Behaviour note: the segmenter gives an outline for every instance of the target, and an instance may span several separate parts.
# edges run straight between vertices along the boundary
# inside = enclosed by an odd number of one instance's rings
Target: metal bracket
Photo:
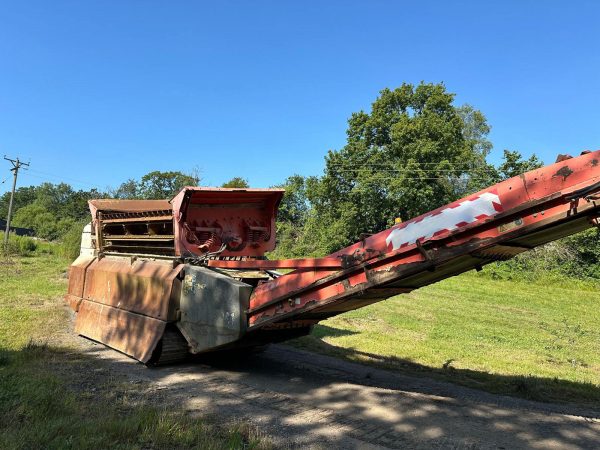
[[[583,188],[571,193],[571,194],[566,196],[566,199],[571,201],[575,199],[582,198],[586,198],[591,197],[598,194],[599,189],[600,191],[600,181],[590,186]]]
[[[595,193],[597,194],[592,194],[585,197],[585,200],[589,202],[600,200],[600,193]]]
[[[417,248],[426,260],[427,261],[431,261],[433,258],[430,251],[426,250],[423,246],[421,242],[417,240],[415,243]]]

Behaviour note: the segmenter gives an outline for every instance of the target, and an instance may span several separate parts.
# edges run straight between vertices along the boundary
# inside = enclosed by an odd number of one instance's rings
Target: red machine
[[[93,220],[88,240],[84,239],[81,256],[72,264],[67,299],[77,313],[76,332],[128,354],[145,363],[173,362],[192,354],[252,346],[289,339],[308,333],[312,325],[326,318],[398,295],[498,260],[504,260],[535,247],[598,224],[600,204],[600,151],[588,152],[515,177],[416,218],[371,236],[324,258],[269,261],[263,255],[275,247],[275,217],[283,190],[184,188],[171,202],[96,200],[89,202]],[[273,271],[282,268],[296,269],[284,276]]]

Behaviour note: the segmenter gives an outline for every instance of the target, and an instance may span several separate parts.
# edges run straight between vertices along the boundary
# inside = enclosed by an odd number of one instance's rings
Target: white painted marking
[[[394,251],[405,244],[414,244],[419,238],[429,239],[437,232],[443,230],[453,231],[459,228],[456,224],[465,223],[469,224],[475,222],[477,217],[483,215],[491,217],[498,213],[494,207],[493,203],[501,204],[498,195],[487,192],[473,200],[469,200],[462,202],[456,207],[443,209],[439,214],[427,216],[421,220],[414,222],[407,222],[405,226],[393,229],[385,240],[388,246],[391,241]]]

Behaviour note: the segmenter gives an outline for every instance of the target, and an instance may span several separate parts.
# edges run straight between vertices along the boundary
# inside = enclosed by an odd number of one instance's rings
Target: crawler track
[[[188,343],[175,326],[171,327],[169,326],[166,330],[161,340],[160,340],[154,353],[148,364],[150,366],[159,366],[183,362],[189,359],[191,355],[188,350]]]

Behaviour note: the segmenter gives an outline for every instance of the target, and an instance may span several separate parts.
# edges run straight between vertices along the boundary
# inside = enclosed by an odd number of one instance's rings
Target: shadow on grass
[[[311,334],[319,338],[324,337],[338,337],[349,336],[359,334],[358,332],[349,330],[336,328],[325,325],[319,324],[316,325]]]
[[[344,335],[341,331],[332,327],[319,325],[313,334],[288,342],[294,347],[340,358],[349,361],[362,363],[412,376],[425,376],[501,395],[507,395],[542,402],[572,404],[595,408],[600,408],[600,387],[591,383],[577,382],[555,378],[547,378],[532,376],[504,375],[468,369],[460,369],[452,366],[453,359],[447,360],[440,368],[423,365],[410,360],[391,356],[386,356],[365,352],[352,348],[345,348],[332,345],[323,341],[321,337],[332,337]]]
[[[146,448],[151,449],[195,448],[200,449],[267,448],[271,445],[256,429],[243,422],[218,424],[204,417],[193,418],[184,411],[168,407],[158,395],[150,396],[145,388],[129,383],[126,377],[115,375],[105,362],[81,352],[31,342],[19,351],[7,350],[0,347],[0,449],[23,449],[28,448],[63,449],[67,448],[86,449],[108,448],[131,449]]]

